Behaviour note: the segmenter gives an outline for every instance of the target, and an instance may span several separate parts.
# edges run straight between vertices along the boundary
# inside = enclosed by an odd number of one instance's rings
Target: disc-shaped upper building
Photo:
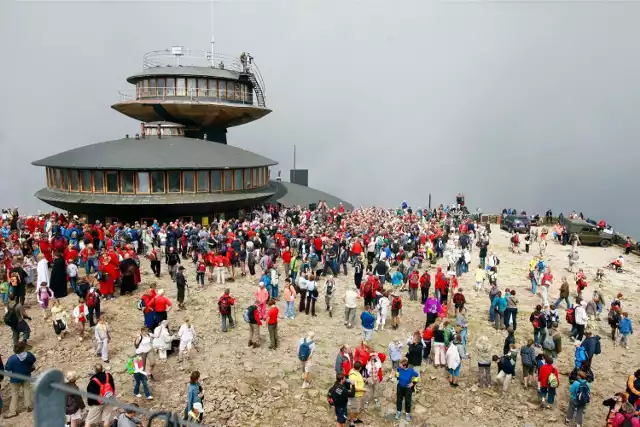
[[[36,193],[36,197],[51,205],[92,219],[129,221],[172,220],[178,217],[189,217],[205,222],[221,213],[230,216],[242,215],[243,210],[268,201],[290,205],[312,205],[323,199],[331,207],[342,202],[348,210],[352,206],[327,194],[302,185],[270,180],[270,170],[277,162],[257,154],[226,144],[227,128],[255,120],[272,112],[266,106],[264,83],[252,59],[247,53],[236,60],[212,53],[187,51],[180,47],[164,51],[153,52],[144,56],[144,71],[126,79],[136,86],[131,95],[121,92],[121,99],[112,108],[143,123],[137,133],[119,139],[97,143],[73,149],[33,162],[46,168],[47,186]]]

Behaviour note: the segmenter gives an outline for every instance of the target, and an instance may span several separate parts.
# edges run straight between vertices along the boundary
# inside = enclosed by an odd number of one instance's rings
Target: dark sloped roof
[[[271,180],[271,185],[275,188],[276,194],[267,202],[284,204],[286,206],[299,206],[306,207],[310,204],[317,204],[320,200],[324,200],[327,204],[329,208],[338,207],[341,202],[346,210],[353,210],[353,205],[332,195],[316,189],[288,182],[280,182]]]
[[[135,81],[145,77],[164,76],[183,76],[219,78],[233,80],[239,80],[240,73],[236,71],[216,68],[206,67],[180,66],[156,67],[147,69],[140,73],[131,76],[126,79],[130,83],[134,83]]]
[[[33,162],[32,165],[62,168],[85,169],[113,169],[146,170],[191,169],[219,169],[239,167],[249,167],[272,166],[278,162],[240,148],[200,139],[173,136],[160,138],[156,136],[137,140],[133,138],[127,138],[97,143],[73,149]]]

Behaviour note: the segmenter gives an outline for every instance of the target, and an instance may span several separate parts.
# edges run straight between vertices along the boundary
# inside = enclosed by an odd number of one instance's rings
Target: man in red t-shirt
[[[164,294],[164,290],[160,289],[157,293],[156,297],[152,301],[151,305],[156,313],[155,319],[156,325],[167,319],[168,310],[169,312],[172,307],[172,303]]]
[[[153,305],[153,302],[157,295],[156,292],[156,283],[150,284],[150,289],[141,296],[141,301],[143,306],[143,310],[144,322],[145,326],[151,330],[155,329],[155,317],[156,317]]]
[[[274,350],[278,348],[279,344],[277,327],[278,325],[278,316],[279,310],[275,303],[275,299],[270,299],[268,303],[267,320],[268,332],[269,330],[270,344],[269,349]]]

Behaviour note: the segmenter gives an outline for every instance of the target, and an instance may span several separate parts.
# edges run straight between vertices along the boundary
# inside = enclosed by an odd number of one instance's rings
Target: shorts
[[[86,417],[86,423],[90,425],[97,424],[111,423],[113,416],[113,407],[108,405],[95,405],[90,407]]]
[[[180,352],[184,352],[186,350],[191,350],[193,345],[192,342],[192,340],[181,340],[179,346],[179,350]]]
[[[459,375],[461,364],[460,364],[454,369],[449,368],[448,370],[449,374],[455,377],[458,377]]]
[[[456,309],[460,310],[464,309],[464,304],[466,303],[455,303],[454,305]]]
[[[346,423],[347,419],[347,407],[339,407],[335,406],[335,411],[337,422],[337,423],[342,424]]]
[[[351,412],[355,413],[359,413],[362,411],[363,407],[363,401],[364,401],[363,397],[356,397],[348,399],[351,403]]]
[[[526,377],[534,374],[534,367],[532,366],[522,365],[523,367],[523,376]]]
[[[309,360],[305,361],[301,361],[301,365],[302,371],[305,373],[309,373],[311,370],[312,364],[313,363]]]
[[[398,317],[399,315],[399,311],[401,310],[392,309],[391,312],[392,317]]]
[[[69,423],[74,420],[81,420],[82,418],[82,410],[80,409],[75,413],[70,415],[66,415],[66,419],[67,423]]]

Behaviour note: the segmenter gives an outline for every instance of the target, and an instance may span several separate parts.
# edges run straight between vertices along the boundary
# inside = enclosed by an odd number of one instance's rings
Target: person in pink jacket
[[[294,319],[295,315],[295,310],[294,308],[297,294],[295,288],[292,284],[290,279],[288,277],[285,281],[284,295],[285,305],[285,319]]]
[[[258,302],[258,309],[261,319],[266,319],[266,303],[269,298],[269,294],[265,287],[263,282],[260,282],[258,291],[256,292],[255,297]]]

